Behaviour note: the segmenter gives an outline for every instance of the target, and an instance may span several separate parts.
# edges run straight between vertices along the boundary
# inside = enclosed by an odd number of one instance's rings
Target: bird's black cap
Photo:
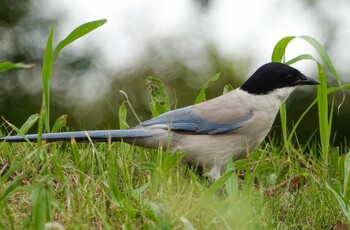
[[[321,83],[308,77],[307,77],[298,70],[285,64],[274,62],[270,62],[260,67],[240,88],[241,89],[249,93],[259,95],[263,94],[267,94],[272,91],[279,88],[290,87],[301,85],[316,85]]]

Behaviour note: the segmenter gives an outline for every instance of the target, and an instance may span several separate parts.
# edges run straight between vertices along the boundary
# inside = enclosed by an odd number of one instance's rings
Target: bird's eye
[[[286,76],[286,80],[289,82],[293,82],[294,76],[291,74],[290,74]]]

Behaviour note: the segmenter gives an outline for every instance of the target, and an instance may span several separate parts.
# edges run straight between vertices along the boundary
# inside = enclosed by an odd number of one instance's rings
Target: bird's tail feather
[[[119,141],[124,138],[128,139],[132,139],[148,137],[152,136],[154,134],[150,131],[141,129],[130,129],[126,130],[106,130],[86,131],[68,132],[52,133],[48,133],[42,134],[42,139],[48,142],[65,142],[69,141],[74,138],[78,142],[88,141],[90,137],[90,139],[96,141],[102,142],[115,141]],[[38,138],[38,134],[28,134],[30,135],[18,136],[14,136],[0,137],[0,142],[23,142],[28,141],[35,142]]]

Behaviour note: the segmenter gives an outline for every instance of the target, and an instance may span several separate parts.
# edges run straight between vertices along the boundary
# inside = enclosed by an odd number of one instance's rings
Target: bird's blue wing
[[[183,108],[168,112],[156,117],[141,124],[141,126],[147,127],[148,126],[164,125],[164,127],[173,130],[178,131],[191,132],[199,134],[221,134],[234,132],[245,125],[243,124],[252,117],[253,113],[252,111],[247,112],[246,114],[236,119],[224,123],[220,123],[206,120],[194,113],[191,107]]]

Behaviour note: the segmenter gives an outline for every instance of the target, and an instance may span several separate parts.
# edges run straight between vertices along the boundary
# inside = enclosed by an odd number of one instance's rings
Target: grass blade
[[[51,215],[51,205],[49,192],[47,186],[48,186],[46,180],[35,185],[33,189],[31,194],[32,206],[32,215],[33,221],[32,225],[33,229],[44,229],[44,224],[49,221],[50,221]],[[47,176],[46,178],[43,179],[47,179]]]
[[[295,63],[299,61],[306,60],[310,60],[314,61],[318,62],[317,61],[312,55],[308,54],[304,54],[300,55],[286,62],[286,64],[290,65]]]
[[[201,89],[195,101],[195,104],[197,104],[206,100],[206,96],[205,92],[209,85],[213,82],[219,79],[220,75],[220,73],[217,73],[208,80]]]
[[[61,129],[66,126],[67,122],[67,119],[68,115],[61,115],[61,116],[57,118],[53,126],[52,131],[53,132],[57,132]]]
[[[190,219],[196,216],[207,203],[211,196],[215,194],[226,182],[232,175],[234,171],[233,169],[230,169],[226,171],[224,175],[223,175],[217,180],[205,191],[203,195],[198,201],[191,209],[188,213],[187,216],[188,219]]]
[[[15,63],[9,62],[1,62],[0,65],[0,72],[2,72],[15,69],[26,69],[34,67],[34,64]]]
[[[45,131],[50,132],[50,86],[52,74],[52,65],[53,61],[52,48],[52,43],[54,31],[54,26],[52,26],[47,42],[45,52],[43,63],[42,76],[43,98],[42,112],[41,116],[45,117],[44,118]],[[43,130],[39,128],[39,134],[40,136]]]
[[[136,112],[133,107],[129,100],[128,96],[125,91],[120,90],[119,92],[121,96],[122,97],[124,102],[128,105],[130,110],[131,110],[132,113],[135,117],[139,123],[142,123]],[[125,112],[126,114],[126,111]]]
[[[0,197],[0,202],[2,202],[17,188],[21,185],[21,182],[28,176],[27,175],[22,175],[24,174],[17,176],[12,182],[2,188],[2,189]]]
[[[39,118],[39,114],[35,114],[31,115],[21,127],[20,130],[19,128],[21,134],[23,134],[27,133],[30,128],[34,126],[33,125],[37,122]]]
[[[348,223],[350,223],[350,205],[349,205],[347,200],[339,193],[334,189],[333,190],[332,186],[327,183],[326,182],[326,187],[331,191],[337,200],[340,208]]]
[[[283,141],[284,142],[284,146],[287,152],[289,152],[290,146],[290,142],[288,142],[288,134],[287,121],[287,117],[286,104],[284,103],[283,102],[279,110],[280,116],[281,125]]]
[[[119,108],[118,115],[119,113],[119,128],[122,129],[128,129],[129,127],[129,126],[126,119],[127,118],[127,114],[126,105],[124,105],[128,102],[124,101],[123,101]]]
[[[274,62],[284,62],[285,52],[286,48],[291,41],[297,37],[295,36],[289,36],[281,39],[275,46],[272,53],[271,61]]]
[[[341,83],[340,78],[330,58],[325,49],[317,40],[312,37],[304,35],[299,37],[303,39],[306,41],[315,48],[318,53],[322,59],[327,68],[329,69],[333,76],[336,80],[340,87],[341,85]]]
[[[98,20],[85,23],[79,26],[75,29],[63,40],[59,43],[54,51],[53,56],[53,60],[55,60],[58,54],[62,49],[76,40],[82,37],[88,33],[96,29],[106,23],[108,21],[105,19],[100,19],[102,20]]]
[[[282,62],[283,64],[285,57],[285,52],[288,45],[292,40],[296,38],[296,36],[289,36],[281,39],[275,46],[272,53],[271,61],[274,62]],[[288,152],[289,150],[288,134],[287,125],[287,115],[285,103],[283,103],[280,108],[280,116],[282,133],[284,144],[284,146]]]
[[[319,125],[320,137],[321,141],[322,153],[323,159],[325,163],[328,163],[329,146],[330,136],[330,129],[328,119],[328,107],[327,86],[327,82],[325,73],[323,68],[321,64],[317,63],[319,72],[318,75],[319,75],[318,80],[322,83],[317,86],[318,107]]]

